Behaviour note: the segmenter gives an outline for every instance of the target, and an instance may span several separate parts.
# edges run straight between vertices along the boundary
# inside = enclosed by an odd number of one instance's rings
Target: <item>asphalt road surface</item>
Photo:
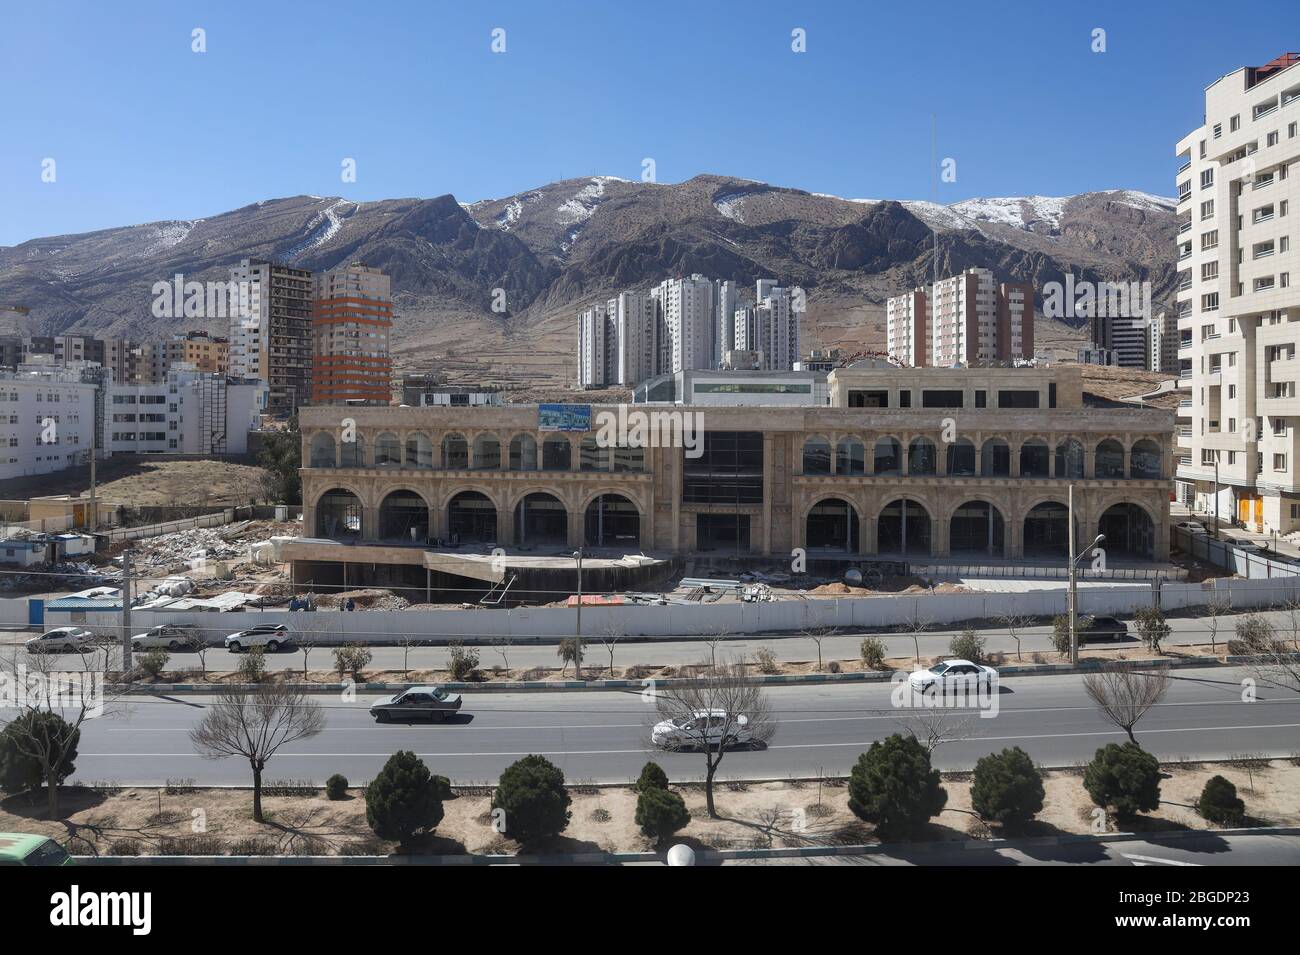
[[[856,856],[785,859],[729,860],[723,865],[988,866],[1063,865],[1135,866],[1142,867],[1257,866],[1295,866],[1300,859],[1300,837],[1284,835],[1235,835],[1226,837],[1206,834],[1166,839],[1156,836],[1140,841],[1071,844],[1056,846],[1012,846],[981,848],[934,848],[912,851],[906,849]]]
[[[393,751],[406,748],[419,754],[433,771],[463,783],[494,781],[505,767],[526,754],[540,753],[561,767],[569,781],[616,782],[635,778],[647,758],[659,760],[673,779],[702,778],[704,761],[699,754],[655,752],[647,739],[656,708],[638,692],[466,693],[463,710],[452,723],[376,724],[366,709],[376,697],[362,695],[350,703],[337,694],[314,697],[326,712],[327,727],[320,735],[285,747],[267,766],[267,778],[322,780],[338,771],[355,783],[371,778]],[[776,688],[767,691],[776,731],[766,747],[728,752],[721,766],[723,778],[808,776],[845,772],[870,742],[905,728],[906,712],[890,705],[891,686],[863,684]],[[1246,753],[1285,757],[1300,749],[1300,696],[1261,689],[1257,703],[1241,702],[1244,670],[1226,669],[1175,672],[1166,701],[1148,713],[1136,729],[1140,744],[1163,759],[1227,757]],[[106,716],[83,724],[75,779],[145,785],[184,778],[203,784],[248,784],[249,768],[238,757],[207,761],[196,754],[187,735],[212,702],[211,696],[133,697]],[[1018,744],[1044,765],[1068,765],[1089,760],[1100,745],[1125,738],[1104,720],[1086,696],[1079,675],[1014,677],[1002,681],[995,716],[968,720],[969,738],[946,743],[935,752],[935,765],[944,769],[965,769],[989,752]]]
[[[663,666],[700,662],[710,651],[699,637],[667,638],[648,640],[624,640],[614,646],[614,667],[621,669],[632,665]],[[780,662],[817,661],[817,645],[808,637],[796,634],[781,636],[734,636],[721,645],[723,655],[753,658],[760,647],[770,650]],[[555,643],[539,645],[520,644],[506,648],[483,644],[475,645],[483,668],[508,664],[512,670],[560,666]],[[439,669],[447,666],[447,647],[414,647],[374,646],[369,670]],[[1172,632],[1167,647],[1210,642],[1211,619],[1202,617],[1169,617]],[[1022,663],[1030,663],[1033,652],[1043,655],[1043,662],[1060,662],[1051,645],[1051,626],[1028,627],[1021,636]],[[825,637],[821,648],[822,660],[845,660],[859,657],[861,640],[869,631]],[[986,652],[1004,652],[1009,664],[1016,662],[1017,641],[1004,630],[990,628],[977,631],[986,640]],[[950,640],[962,631],[947,629],[919,635],[920,653],[926,657],[947,654]],[[911,635],[870,632],[885,642],[888,657],[911,657],[916,649]],[[303,669],[303,653],[287,648],[266,657],[268,670]],[[215,672],[237,671],[240,657],[216,647],[205,655],[208,669]],[[608,667],[609,653],[598,637],[590,637],[584,661],[594,666]],[[327,671],[333,666],[330,646],[312,649],[306,659],[312,670]],[[1294,622],[1285,611],[1262,613],[1284,636],[1300,623],[1300,612]],[[167,669],[198,668],[199,660],[193,652],[181,651],[171,654]],[[1221,644],[1231,638],[1238,616],[1222,616],[1217,623],[1216,641]],[[1135,639],[1103,641],[1088,646],[1126,648],[1141,652],[1141,644]],[[34,634],[7,634],[10,642],[20,642]],[[77,669],[74,659],[63,661],[64,668]],[[224,638],[224,630],[209,634],[215,640]]]

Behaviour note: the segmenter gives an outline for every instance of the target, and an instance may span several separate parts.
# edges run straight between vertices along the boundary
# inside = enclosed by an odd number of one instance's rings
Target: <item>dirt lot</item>
[[[587,679],[645,679],[678,677],[691,668],[652,663],[655,647],[632,644],[615,649],[615,667],[610,670],[607,652],[597,643],[588,647],[580,678]],[[576,679],[572,665],[562,672],[560,667],[504,668],[494,647],[477,646],[480,656],[479,682],[490,683],[522,680],[547,682]],[[1222,660],[1228,652],[1222,640],[1214,647],[1188,645],[1157,655],[1143,649],[1084,648],[1080,653],[1080,660],[1162,659],[1171,661],[1196,656],[1215,656]],[[819,668],[816,660],[775,662],[771,668],[762,670],[750,660],[750,670],[772,674],[811,674],[833,672],[859,672],[870,669],[860,659],[832,660],[826,657]],[[445,683],[452,680],[446,669],[366,669],[359,675],[362,681],[383,682]],[[303,654],[287,650],[264,657],[266,672],[274,679],[303,681]],[[169,658],[168,667],[154,682],[186,682],[199,679],[198,660],[192,653],[179,653]],[[340,679],[336,671],[319,669],[332,663],[330,647],[317,647],[309,650],[307,682],[335,683]],[[1014,653],[991,653],[983,659],[993,666],[1062,663],[1067,661],[1056,653],[1025,652],[1018,662]],[[876,671],[888,673],[913,670],[918,666],[914,657],[888,657]],[[236,673],[212,670],[206,675],[210,682],[237,682]],[[921,663],[928,666],[952,656],[948,653],[937,655],[922,655]],[[700,646],[701,659],[708,655],[708,647]],[[185,664],[185,669],[170,669],[176,664]],[[805,642],[809,651],[815,652],[810,641]],[[643,659],[647,663],[621,663]]]
[[[53,823],[42,820],[44,799],[31,804],[25,796],[11,796],[0,803],[0,831],[36,831],[54,836],[79,853],[122,851],[124,840],[141,853],[355,854],[393,851],[394,846],[373,837],[366,825],[364,795],[353,789],[343,801],[328,801],[322,794],[264,797],[267,825],[255,824],[251,817],[251,796],[248,790],[198,789],[170,792],[145,788],[111,789],[69,788],[64,795],[65,820]],[[872,827],[850,814],[843,781],[820,783],[719,784],[716,799],[722,819],[708,820],[701,786],[675,787],[684,797],[693,820],[674,840],[712,848],[752,848],[876,842]],[[1295,793],[1300,790],[1300,767],[1284,759],[1252,765],[1198,764],[1165,767],[1160,809],[1123,826],[1130,831],[1214,828],[1192,809],[1207,778],[1218,773],[1235,783],[1254,825],[1298,825],[1300,816]],[[587,787],[570,781],[571,821],[564,835],[544,851],[644,851],[656,848],[634,825],[636,796],[630,789]],[[434,853],[517,852],[520,847],[492,829],[487,789],[465,789],[444,805],[446,817],[420,851]],[[1046,805],[1026,835],[1093,832],[1094,811],[1077,771],[1061,770],[1045,773]],[[970,811],[968,774],[946,774],[947,806],[917,837],[928,841],[985,838],[992,834]],[[174,840],[192,837],[194,820],[201,819],[207,833],[187,845]]]
[[[219,460],[174,460],[120,456],[97,463],[97,494],[101,501],[132,506],[247,504],[251,497],[262,498],[261,480],[264,470],[252,465]],[[0,499],[24,499],[34,496],[89,492],[89,470],[86,466],[48,474],[0,481]]]

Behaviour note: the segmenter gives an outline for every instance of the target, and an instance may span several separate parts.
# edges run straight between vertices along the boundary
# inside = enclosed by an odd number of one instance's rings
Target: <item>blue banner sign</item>
[[[539,404],[539,431],[573,431],[584,432],[591,430],[591,406],[571,404]]]

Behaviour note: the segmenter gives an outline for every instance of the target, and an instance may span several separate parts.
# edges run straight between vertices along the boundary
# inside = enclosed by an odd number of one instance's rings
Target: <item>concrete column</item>
[[[378,508],[371,505],[363,505],[362,510],[362,520],[361,539],[372,541],[378,539]]]
[[[874,475],[875,441],[874,437],[864,437],[864,472],[866,476]]]
[[[568,511],[568,544],[575,549],[583,546],[585,534],[585,514],[577,508],[570,507]]]
[[[1096,475],[1096,442],[1090,446],[1084,443],[1084,479],[1094,479]]]
[[[442,444],[443,435],[435,433],[430,435],[431,447],[431,464],[433,469],[443,469]]]
[[[1021,473],[1021,446],[1012,447],[1008,444],[1009,450],[1009,464],[1010,476],[1013,478],[1019,478]]]
[[[936,445],[936,466],[935,470],[937,476],[947,476],[948,472],[948,450],[953,446],[940,440]]]
[[[870,518],[866,516],[858,517],[855,515],[854,519],[858,521],[858,536],[859,540],[858,555],[866,555],[871,553],[872,540],[870,540],[871,528]]]
[[[429,534],[431,538],[442,538],[446,536],[445,527],[446,523],[445,504],[435,501],[429,505]]]
[[[503,547],[510,547],[515,545],[515,533],[514,508],[507,506],[498,506],[497,511],[497,530],[498,544]]]
[[[773,461],[775,447],[774,436],[769,432],[764,432],[763,447],[763,498],[761,520],[761,541],[762,553],[766,556],[772,556],[772,502],[774,466]]]
[[[1056,445],[1056,435],[1050,435],[1048,441],[1048,465],[1049,477],[1053,478],[1057,477],[1056,468],[1056,455],[1055,451]]]

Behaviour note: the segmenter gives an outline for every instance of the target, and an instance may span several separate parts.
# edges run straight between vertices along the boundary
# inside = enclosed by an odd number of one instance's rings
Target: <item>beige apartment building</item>
[[[330,580],[332,564],[348,563],[353,583],[406,566],[419,578],[434,553],[454,544],[566,555],[580,545],[598,552],[788,559],[794,548],[805,548],[810,558],[851,559],[890,555],[922,564],[937,559],[1062,561],[1067,550],[1067,489],[1074,484],[1079,545],[1103,532],[1110,561],[1166,559],[1174,413],[1085,397],[1078,367],[1055,368],[923,369],[840,368],[830,374],[831,407],[604,405],[463,407],[307,408],[301,414],[305,539],[294,543],[292,560],[312,567],[296,579]],[[677,422],[685,440],[641,447],[601,438],[605,416],[657,415],[655,435]],[[571,430],[548,430],[562,419]]]
[[[1295,352],[1300,341],[1300,251],[1296,250],[1300,163],[1300,53],[1287,53],[1261,66],[1240,68],[1212,83],[1205,91],[1205,123],[1178,142],[1175,153],[1182,161],[1177,177],[1179,229],[1177,234],[1179,363],[1185,394],[1180,410],[1177,473],[1179,498],[1213,513],[1216,497],[1221,518],[1234,517],[1258,532],[1300,532],[1300,359]]]
[[[1010,362],[1033,357],[1034,289],[1027,283],[999,283],[988,269],[970,268],[960,274],[934,282],[928,289],[920,288],[887,300],[887,347],[892,356],[910,366],[950,367],[999,361]]]

